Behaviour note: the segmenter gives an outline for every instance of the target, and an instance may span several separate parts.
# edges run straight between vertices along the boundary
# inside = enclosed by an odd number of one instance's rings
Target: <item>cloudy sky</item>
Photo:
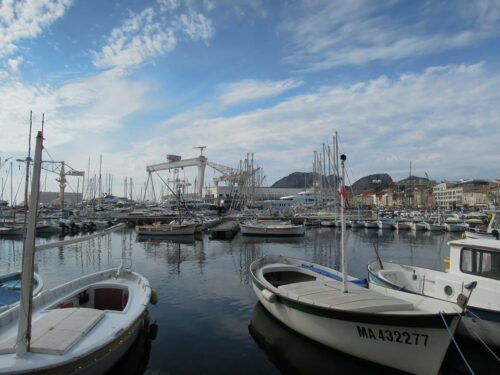
[[[163,162],[167,153],[191,157],[199,153],[191,147],[205,145],[208,160],[234,167],[245,154],[252,152],[265,172],[269,184],[294,171],[311,171],[313,152],[332,141],[333,132],[338,131],[343,151],[347,154],[353,180],[372,173],[388,172],[396,179],[407,177],[411,160],[414,174],[428,174],[432,179],[499,178],[500,82],[500,0],[407,1],[333,0],[276,1],[188,0],[113,1],[89,0],[0,0],[0,158],[18,158],[26,156],[30,109],[33,113],[34,126],[38,129],[45,112],[45,147],[53,160],[63,160],[76,169],[87,170],[90,157],[91,175],[97,171],[100,154],[103,158],[103,173],[112,173],[115,194],[122,194],[124,176],[133,177],[138,187],[146,178],[145,165]],[[10,166],[8,161],[0,171],[5,185]],[[55,186],[54,175],[47,176],[48,186]],[[217,174],[207,170],[207,184]],[[20,167],[14,162],[14,174],[20,176]],[[70,181],[71,189],[76,190],[76,180]]]

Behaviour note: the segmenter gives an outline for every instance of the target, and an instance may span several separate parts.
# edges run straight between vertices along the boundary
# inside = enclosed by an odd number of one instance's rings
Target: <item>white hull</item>
[[[425,230],[430,231],[444,231],[444,225],[438,224],[434,224],[425,222],[424,224]]]
[[[426,229],[424,223],[420,222],[416,223],[417,222],[413,222],[412,224],[411,222],[411,230],[414,231],[424,231]]]
[[[104,373],[130,348],[141,326],[151,294],[151,289],[146,279],[134,272],[116,269],[112,269],[85,276],[44,292],[33,299],[32,332],[31,350],[22,357],[18,357],[15,353],[14,345],[17,333],[17,320],[19,313],[19,307],[15,307],[0,314],[0,374],[25,374],[41,371],[50,371],[64,373],[80,373],[99,374]]]
[[[387,366],[393,367],[410,373],[421,374],[437,374],[447,350],[450,337],[444,329],[426,329],[385,325],[369,324],[328,318],[306,313],[279,303],[271,303],[263,297],[261,292],[254,284],[253,288],[263,306],[276,318],[289,327],[312,340],[317,341],[327,346],[354,356]],[[418,344],[413,340],[411,345],[403,344],[407,337],[419,337]],[[398,334],[406,336],[397,343],[395,338]],[[425,337],[428,337],[427,341],[424,346]],[[436,363],[430,367],[429,363]]]
[[[462,317],[459,328],[457,332],[466,337],[474,339],[480,339],[490,344],[500,348],[500,313],[499,308],[500,292],[495,288],[494,283],[473,275],[460,275],[411,266],[397,264],[389,262],[383,262],[384,270],[381,271],[378,262],[371,262],[368,267],[369,288],[386,295],[418,303],[423,298],[432,298],[445,309],[456,308],[456,299],[459,293],[468,294],[464,289],[464,285],[477,280],[478,284],[476,288],[472,293],[468,305],[469,312]],[[446,294],[445,290],[449,290],[452,294]],[[480,316],[479,320],[473,315]]]
[[[302,236],[305,234],[305,230],[304,226],[300,225],[248,225],[240,223],[240,228],[242,235],[251,236]]]
[[[351,227],[354,228],[364,228],[365,226],[364,222],[363,221],[355,220],[353,221],[352,222]]]
[[[454,311],[448,311],[440,317],[439,310],[418,309],[412,304],[399,299],[384,296],[352,284],[355,280],[349,278],[349,293],[342,293],[342,282],[337,271],[301,260],[277,256],[268,256],[255,261],[250,267],[254,290],[260,302],[271,314],[285,325],[307,337],[330,347],[360,358],[408,372],[420,374],[437,374],[449,345],[451,338],[441,319],[446,316],[451,332],[455,332],[460,316]]]
[[[378,223],[375,221],[365,221],[365,228],[372,229],[378,228]]]
[[[464,224],[456,223],[458,224],[452,223],[445,223],[445,231],[452,232],[463,232],[467,230],[468,226]]]
[[[163,224],[161,225],[153,225],[137,226],[136,229],[137,234],[143,236],[169,236],[190,235],[194,235],[196,230],[197,224]]]

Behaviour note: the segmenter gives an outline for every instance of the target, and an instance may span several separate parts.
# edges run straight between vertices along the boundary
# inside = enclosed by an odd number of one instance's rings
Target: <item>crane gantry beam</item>
[[[146,166],[146,170],[150,175],[152,172],[156,172],[164,170],[179,169],[186,167],[196,166],[198,169],[198,176],[197,180],[198,184],[198,192],[201,198],[204,181],[205,168],[207,163],[207,158],[201,155],[195,158],[186,159],[170,160],[167,162]]]

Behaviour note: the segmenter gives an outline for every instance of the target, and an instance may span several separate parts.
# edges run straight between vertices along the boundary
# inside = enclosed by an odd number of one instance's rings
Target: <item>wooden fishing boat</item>
[[[177,222],[166,224],[160,224],[144,225],[136,226],[136,231],[138,235],[145,236],[169,236],[190,235],[194,235],[196,228],[197,223],[190,223],[180,224]]]
[[[349,277],[349,294],[342,291],[342,274],[334,270],[313,263],[281,256],[269,255],[252,263],[250,269],[254,291],[262,304],[273,316],[292,329],[311,339],[354,356],[404,371],[421,374],[434,374],[438,372],[451,339],[443,320],[445,320],[451,332],[455,330],[459,320],[459,314],[451,308],[441,315],[438,309],[429,304],[428,309],[416,308],[412,303],[396,298],[383,295],[357,285],[365,281]]]
[[[282,237],[287,236],[303,236],[305,233],[305,229],[304,225],[295,225],[289,222],[285,222],[279,221],[274,222],[270,221],[260,222],[254,220],[252,221],[247,221],[243,223],[240,223],[240,228],[242,235],[247,236],[278,236]]]
[[[19,303],[21,287],[21,271],[11,272],[0,276],[0,312],[4,311],[15,305],[15,304]],[[34,273],[33,282],[33,294],[34,296],[38,295],[43,288],[44,283],[42,278],[38,273]]]
[[[93,273],[44,292],[33,298],[32,288],[37,210],[29,210],[28,223],[25,237],[22,264],[20,304],[0,313],[0,374],[16,374],[53,373],[69,374],[78,373],[101,374],[106,372],[130,347],[138,333],[146,313],[146,309],[151,297],[151,289],[147,280],[140,275],[122,267],[115,269]],[[40,174],[41,170],[43,134],[37,132],[31,190],[29,202],[32,208],[38,206]]]
[[[17,356],[15,345],[17,337],[19,313],[19,305],[0,314],[0,374],[26,374],[44,371],[58,371],[62,373],[83,373],[102,374],[114,364],[128,349],[135,339],[146,315],[146,310],[151,294],[151,288],[147,280],[137,273],[119,268],[99,272],[85,276],[41,293],[33,299],[31,343],[28,352],[21,356]]]
[[[279,255],[268,255],[253,262],[249,267],[254,291],[262,304],[273,316],[292,329],[312,339],[330,347],[367,360],[404,371],[420,374],[434,374],[438,373],[452,337],[460,319],[460,315],[454,307],[443,311],[442,304],[437,304],[430,298],[423,298],[419,307],[407,301],[377,293],[357,284],[364,282],[349,276],[347,270],[347,257],[345,251],[345,229],[344,206],[347,193],[343,184],[341,191],[341,212],[342,228],[341,235],[342,273],[320,265]],[[345,181],[344,170],[345,155],[341,155],[342,173],[342,181]]]
[[[387,262],[373,261],[368,265],[369,283],[370,288],[378,292],[408,300],[416,301],[422,296],[435,299],[451,306],[455,304],[456,297],[465,291],[465,286],[476,281],[477,285],[471,295],[468,304],[468,311],[462,319],[458,332],[467,337],[482,341],[500,348],[500,242],[489,240],[457,240],[449,242],[450,249],[449,270],[445,272],[418,267]]]

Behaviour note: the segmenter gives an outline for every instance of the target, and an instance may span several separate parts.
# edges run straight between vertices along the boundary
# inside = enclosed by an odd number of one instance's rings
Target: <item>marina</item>
[[[387,369],[321,346],[285,328],[274,318],[264,316],[270,336],[254,340],[253,327],[255,314],[263,315],[251,286],[250,264],[262,256],[270,254],[283,254],[338,269],[340,262],[340,232],[338,228],[317,227],[306,230],[305,237],[270,238],[237,236],[232,240],[210,240],[207,232],[196,238],[157,238],[141,240],[133,230],[126,228],[86,241],[36,252],[35,259],[40,273],[49,289],[80,276],[118,266],[123,258],[129,258],[134,269],[146,277],[158,294],[158,305],[149,307],[150,321],[156,323],[158,330],[154,341],[142,339],[140,349],[134,352],[142,363],[135,367],[147,372],[166,372],[188,374],[201,371],[207,373],[231,373],[237,366],[242,373],[280,373],[283,368],[292,368],[297,373],[306,373],[332,365],[331,358],[335,358],[335,368],[357,368],[374,373],[385,373]],[[357,278],[367,278],[366,265],[375,258],[373,247],[377,245],[382,259],[444,271],[448,240],[459,239],[461,234],[451,233],[370,230],[362,228],[347,231],[346,245],[350,258],[350,273]],[[485,349],[466,341],[461,346],[472,366],[480,373],[495,373],[499,363]],[[0,272],[4,273],[20,268],[22,241],[2,237],[1,242]],[[268,355],[269,351],[279,350],[281,343],[261,348],[261,340],[273,342],[275,334],[292,337],[290,351],[299,346],[304,354],[323,359],[318,362],[301,361],[302,357],[282,358]],[[468,370],[451,346],[441,369],[444,374],[466,374]],[[135,358],[124,358],[125,363]],[[194,352],[197,360],[191,361]],[[118,366],[128,366],[119,361]]]
[[[240,1],[208,0],[0,0],[0,283],[0,375],[39,375],[344,374],[500,375],[500,188],[498,138],[500,111],[500,0],[440,2],[345,0]]]

